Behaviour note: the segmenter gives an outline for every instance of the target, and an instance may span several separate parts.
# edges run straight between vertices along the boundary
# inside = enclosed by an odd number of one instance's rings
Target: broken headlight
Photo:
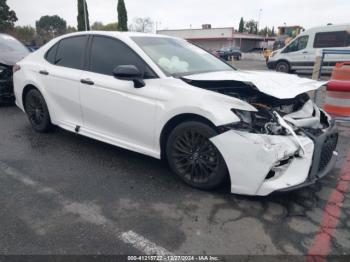
[[[232,109],[232,111],[241,121],[219,127],[220,131],[223,132],[230,130],[234,130],[243,131],[254,133],[276,135],[281,135],[285,134],[285,130],[279,123],[274,114],[267,109],[261,108],[256,112],[242,110]]]

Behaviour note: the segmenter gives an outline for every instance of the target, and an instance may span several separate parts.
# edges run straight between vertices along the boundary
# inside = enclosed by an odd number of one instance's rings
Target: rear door
[[[39,73],[45,88],[47,98],[52,109],[50,113],[53,114],[55,121],[67,129],[74,130],[76,126],[82,126],[82,114],[80,104],[80,82],[81,78],[85,52],[87,44],[88,36],[82,35],[84,36],[76,36],[63,39],[48,51],[45,58],[48,62],[40,69]]]

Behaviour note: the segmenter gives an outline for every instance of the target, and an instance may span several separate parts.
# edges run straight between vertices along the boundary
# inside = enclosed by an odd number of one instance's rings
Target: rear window
[[[56,58],[57,49],[59,44],[60,43],[56,44],[47,52],[47,53],[45,57],[47,61],[53,64],[55,64]]]
[[[337,47],[345,47],[350,45],[350,36],[349,32],[345,31],[336,31],[334,32],[326,32],[316,33],[315,38],[314,44],[314,48],[318,48]]]
[[[78,36],[76,37],[72,37],[61,40],[58,46],[54,61],[54,64],[60,66],[77,69],[82,69],[83,58],[87,40],[87,36]],[[50,52],[47,55],[47,60],[49,55],[51,60],[53,56]],[[54,49],[49,51],[54,52]]]

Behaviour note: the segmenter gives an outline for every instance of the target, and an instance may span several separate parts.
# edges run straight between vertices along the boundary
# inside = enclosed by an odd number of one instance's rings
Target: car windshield
[[[29,52],[27,48],[17,40],[11,36],[0,34],[0,54],[3,53],[15,52],[22,53],[27,53]]]
[[[164,37],[134,37],[132,38],[145,53],[159,66],[166,75],[176,77],[200,73],[223,71],[230,71],[235,70],[234,68],[217,58],[208,52],[184,40]]]

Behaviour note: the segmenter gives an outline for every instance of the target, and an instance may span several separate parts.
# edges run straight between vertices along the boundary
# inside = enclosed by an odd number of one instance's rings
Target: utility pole
[[[52,34],[52,39],[56,38],[55,37],[55,35],[54,30],[52,26],[51,25],[49,30]]]
[[[87,19],[86,4],[86,0],[84,0],[84,4],[83,2],[84,6],[84,15],[85,27],[85,31],[89,31],[87,29]]]
[[[156,34],[158,34],[158,29],[161,29],[161,23],[162,25],[161,21],[156,21],[155,25],[156,23],[155,31],[156,29]]]
[[[261,13],[263,10],[261,9],[259,9],[258,22],[257,30],[259,34],[260,27]]]

